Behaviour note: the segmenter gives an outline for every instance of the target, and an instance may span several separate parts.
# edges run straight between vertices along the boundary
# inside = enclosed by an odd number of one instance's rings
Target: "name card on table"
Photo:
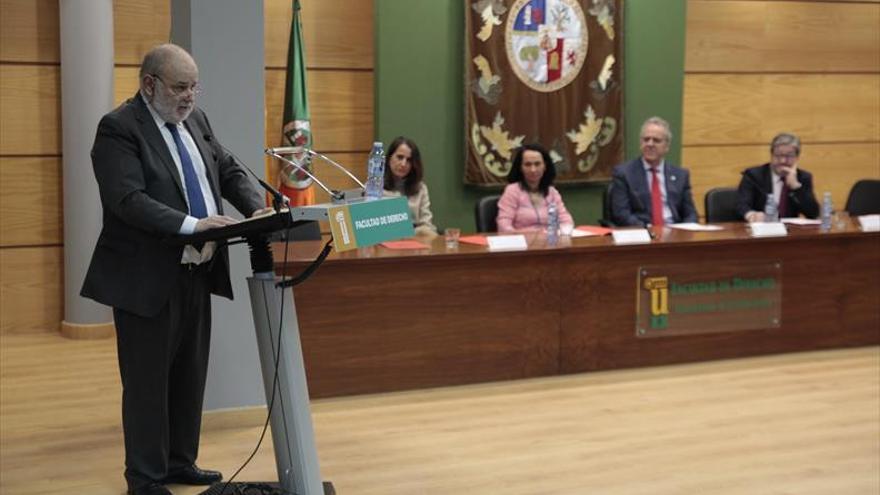
[[[521,234],[515,235],[491,236],[487,238],[489,249],[491,251],[526,250],[528,247],[525,236]]]
[[[614,243],[618,245],[641,244],[650,243],[651,239],[650,232],[646,229],[629,229],[625,230],[613,230],[612,235]]]
[[[415,234],[409,211],[407,200],[401,197],[355,202],[329,207],[327,210],[335,251],[340,252],[373,245],[386,241],[411,237]]]
[[[749,224],[752,237],[770,237],[787,236],[787,230],[784,224],[780,222],[755,222]]]
[[[857,218],[861,227],[862,231],[867,232],[875,232],[880,231],[880,214],[874,214],[870,215],[862,215]]]

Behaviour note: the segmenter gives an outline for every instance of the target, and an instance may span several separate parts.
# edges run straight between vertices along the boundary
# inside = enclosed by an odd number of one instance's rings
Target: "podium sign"
[[[639,269],[637,281],[637,307],[636,336],[641,337],[658,337],[716,332],[779,328],[781,324],[782,264],[778,262],[729,261],[725,262],[698,264],[644,266]]]
[[[377,244],[385,241],[411,237],[415,234],[406,198],[401,197],[355,202],[329,207],[327,213],[336,252],[341,252]]]

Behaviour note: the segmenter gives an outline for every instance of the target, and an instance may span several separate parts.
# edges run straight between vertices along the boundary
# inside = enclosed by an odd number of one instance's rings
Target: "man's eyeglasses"
[[[774,159],[781,160],[786,159],[791,160],[796,159],[798,155],[794,153],[783,153],[785,154],[780,153],[780,154],[775,153],[772,155]]]
[[[159,76],[155,74],[150,74],[150,76],[159,81],[175,96],[179,96],[188,91],[192,91],[194,95],[199,96],[202,92],[202,86],[198,83],[186,84],[188,83],[179,83],[174,85],[170,85]]]

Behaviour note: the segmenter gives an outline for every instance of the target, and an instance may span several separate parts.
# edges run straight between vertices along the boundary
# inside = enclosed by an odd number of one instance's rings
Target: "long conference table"
[[[428,242],[425,250],[394,250],[379,246],[331,255],[310,279],[293,289],[311,397],[315,398],[486,382],[602,370],[661,365],[777,353],[880,344],[880,233],[862,233],[853,221],[824,233],[816,226],[790,226],[786,237],[752,238],[745,224],[718,224],[724,229],[713,232],[693,232],[661,227],[650,244],[615,245],[609,236],[562,238],[556,246],[548,246],[543,234],[527,234],[528,250],[491,252],[484,246],[461,243],[457,249],[446,249],[442,236]],[[703,332],[648,339],[637,334],[638,272],[647,266],[710,272],[715,266],[735,267],[759,262],[780,268],[777,283],[781,299],[777,324],[743,331],[713,331],[711,319]],[[273,246],[277,274],[296,275],[318,255],[322,242],[306,241]]]

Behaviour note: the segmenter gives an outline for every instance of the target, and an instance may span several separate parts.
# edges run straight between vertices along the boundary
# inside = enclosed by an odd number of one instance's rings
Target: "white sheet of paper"
[[[524,250],[528,248],[525,236],[521,234],[515,235],[489,236],[487,239],[490,251]]]
[[[793,218],[783,218],[781,221],[784,223],[796,225],[821,225],[821,219]]]
[[[858,217],[859,223],[861,227],[864,232],[875,232],[880,231],[880,214],[872,214],[870,215],[862,215]]]
[[[619,245],[632,244],[636,244],[651,243],[651,238],[647,229],[629,229],[627,230],[613,230],[612,233],[614,243]]]
[[[597,236],[598,234],[591,232],[575,229],[571,232],[571,237],[574,238],[593,236]]]
[[[755,222],[749,224],[752,237],[764,237],[787,236],[787,230],[784,224],[780,222]]]
[[[670,224],[669,227],[682,230],[691,231],[716,231],[723,230],[723,227],[716,225],[707,225],[696,223],[686,223]]]

